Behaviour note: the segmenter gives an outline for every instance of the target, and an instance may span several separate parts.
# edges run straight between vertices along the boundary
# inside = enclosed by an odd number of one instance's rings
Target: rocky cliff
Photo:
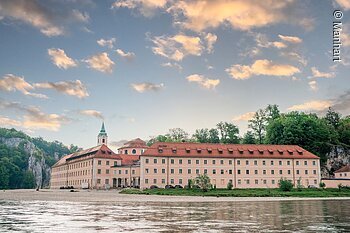
[[[349,149],[339,146],[333,148],[332,152],[327,155],[327,160],[323,167],[321,169],[322,177],[332,177],[334,176],[334,172],[345,165],[350,164],[350,149]]]

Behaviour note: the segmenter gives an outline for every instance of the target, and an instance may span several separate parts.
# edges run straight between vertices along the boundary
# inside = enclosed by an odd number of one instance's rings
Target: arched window
[[[133,149],[132,152],[132,154],[136,154],[136,149]]]
[[[105,139],[102,139],[102,143],[105,143]]]

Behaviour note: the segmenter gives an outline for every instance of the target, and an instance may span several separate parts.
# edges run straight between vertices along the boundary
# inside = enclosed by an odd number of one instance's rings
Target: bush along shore
[[[226,189],[217,189],[216,186],[210,183],[210,178],[205,174],[203,175],[199,175],[193,180],[189,180],[188,185],[184,188],[167,185],[165,189],[158,188],[154,186],[150,189],[141,190],[139,189],[124,189],[119,193],[126,194],[134,194],[157,195],[191,196],[206,196],[229,197],[350,197],[350,187],[338,185],[338,189],[324,189],[324,183],[320,183],[320,188],[313,186],[306,188],[300,185],[300,179],[295,189],[294,186],[290,180],[281,178],[278,183],[279,188],[251,189],[231,189],[233,188],[231,183],[228,184]]]

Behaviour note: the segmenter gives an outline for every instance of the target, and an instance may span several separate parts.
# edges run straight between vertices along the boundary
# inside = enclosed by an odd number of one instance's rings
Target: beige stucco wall
[[[140,180],[140,167],[137,165],[134,165],[130,166],[124,166],[112,168],[113,172],[111,177],[114,185],[114,187],[128,187],[130,186],[137,187],[141,184],[139,184]]]
[[[168,184],[173,185],[187,185],[189,179],[193,179],[198,175],[195,173],[203,174],[207,172],[212,184],[215,184],[217,188],[226,188],[231,180],[234,188],[273,188],[278,187],[278,182],[281,177],[292,180],[296,185],[299,178],[303,186],[313,185],[318,186],[320,181],[320,168],[318,159],[247,159],[211,158],[171,157],[163,157],[141,156],[141,188],[148,188],[152,185],[163,187]]]
[[[340,184],[344,186],[350,186],[350,179],[344,179],[340,180],[336,179],[323,179],[322,182],[325,183],[327,189],[328,188],[338,188],[339,183]]]
[[[129,147],[131,148],[119,148],[118,150],[118,154],[122,154],[135,155],[139,155],[143,154],[143,152],[147,149],[145,148],[133,148]],[[133,153],[134,152],[136,153]]]

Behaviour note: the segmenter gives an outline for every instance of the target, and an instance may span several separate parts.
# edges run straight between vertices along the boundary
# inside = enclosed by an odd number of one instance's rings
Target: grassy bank
[[[350,189],[303,189],[299,190],[295,189],[289,192],[280,191],[279,189],[232,189],[234,190],[222,189],[210,190],[206,192],[196,189],[149,189],[145,190],[133,189],[124,189],[119,193],[126,194],[132,194],[155,195],[161,195],[184,196],[206,196],[229,197],[350,197]]]

